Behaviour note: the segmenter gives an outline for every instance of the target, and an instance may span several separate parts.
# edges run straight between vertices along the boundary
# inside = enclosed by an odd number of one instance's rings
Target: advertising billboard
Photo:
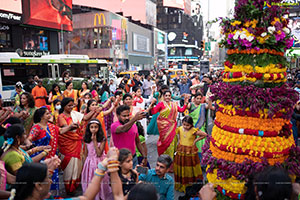
[[[156,20],[157,22],[156,13],[156,4],[149,0],[147,0],[146,3],[146,23],[156,27]]]
[[[292,18],[292,20],[290,20],[289,26],[291,29],[292,36],[294,40],[294,44],[293,47],[300,47],[300,18],[298,17],[294,17],[296,18]]]
[[[163,0],[163,6],[168,7],[172,7],[176,8],[185,9],[185,0]]]
[[[62,30],[71,31],[73,30],[72,23],[72,0],[23,0],[23,23],[26,24],[44,27]]]
[[[3,0],[1,1],[0,2],[0,10],[12,12],[20,14],[22,13],[22,0]]]
[[[138,52],[142,52],[146,53],[150,51],[150,42],[149,38],[146,37],[138,34],[133,33],[133,50]]]

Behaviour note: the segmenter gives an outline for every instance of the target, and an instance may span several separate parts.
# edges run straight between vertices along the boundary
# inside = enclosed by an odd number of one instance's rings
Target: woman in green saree
[[[212,103],[210,99],[208,98],[206,98],[206,103],[201,103],[203,96],[201,93],[196,93],[194,97],[194,101],[188,105],[189,115],[190,116],[192,117],[194,125],[195,128],[199,128],[201,131],[206,132],[207,132],[206,127],[207,126],[206,119],[206,110],[209,109],[213,110],[215,109],[212,105]],[[204,139],[197,142],[196,145],[198,149],[198,153],[200,158],[201,158],[202,146],[204,145],[205,141],[205,139]]]
[[[35,102],[33,97],[30,93],[26,92],[25,92],[21,94],[20,99],[21,97],[20,103],[21,104],[14,109],[15,117],[17,117],[24,121],[24,125],[26,136],[28,136],[30,131],[33,124],[33,116],[36,109],[35,106]]]
[[[0,151],[1,160],[5,162],[5,167],[8,172],[14,175],[16,175],[17,172],[20,167],[25,163],[38,162],[43,158],[49,154],[47,153],[51,150],[51,146],[42,146],[36,147],[27,151],[27,152],[20,147],[20,145],[24,144],[24,142],[26,138],[24,127],[20,124],[15,124],[9,127],[8,127],[4,135],[5,141],[4,145],[3,146]],[[32,158],[29,156],[37,152],[42,152],[36,156]]]

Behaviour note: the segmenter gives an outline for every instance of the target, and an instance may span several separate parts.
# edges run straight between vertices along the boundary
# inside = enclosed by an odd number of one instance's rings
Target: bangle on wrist
[[[96,169],[94,173],[95,176],[104,177],[105,173],[106,172],[102,172],[97,169]]]
[[[101,164],[103,163],[98,163],[98,169],[105,171],[107,171],[107,167],[105,167]]]
[[[49,169],[48,168],[48,172],[51,174],[55,173],[54,172],[53,170]]]
[[[49,152],[45,150],[41,153],[45,154],[45,156],[47,156]]]

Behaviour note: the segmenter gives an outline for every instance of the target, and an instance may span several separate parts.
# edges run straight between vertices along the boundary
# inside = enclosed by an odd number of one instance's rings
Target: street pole
[[[208,0],[208,20],[207,24],[209,22],[210,18],[210,0]],[[207,41],[209,45],[210,40],[209,35],[209,33],[210,25],[208,25],[207,28],[207,35],[208,41]],[[209,57],[209,50],[208,52],[208,59]],[[205,49],[204,50],[205,52]]]

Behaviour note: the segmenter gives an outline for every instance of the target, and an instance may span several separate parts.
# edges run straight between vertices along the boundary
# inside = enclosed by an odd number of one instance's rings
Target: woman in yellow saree
[[[174,139],[176,135],[177,122],[176,120],[178,112],[183,112],[186,110],[188,102],[188,98],[185,98],[184,105],[183,107],[179,107],[176,103],[171,101],[171,94],[170,90],[168,90],[163,93],[164,100],[163,101],[158,103],[155,107],[151,109],[151,114],[155,114],[159,112],[160,113],[157,119],[157,122],[159,134],[159,139],[157,143],[157,147],[158,155],[164,154],[168,154],[171,158],[174,158],[174,154],[175,150],[176,140]]]

